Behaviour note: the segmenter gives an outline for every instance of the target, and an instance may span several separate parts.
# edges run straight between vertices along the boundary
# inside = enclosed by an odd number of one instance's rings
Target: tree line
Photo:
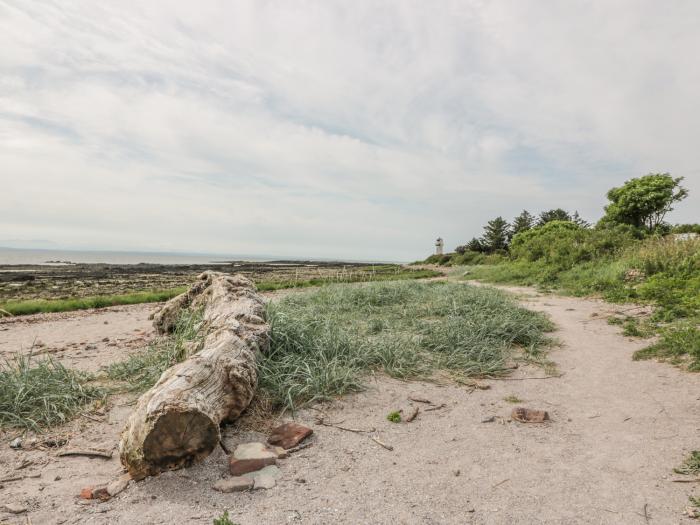
[[[572,213],[560,208],[546,210],[535,216],[525,209],[510,222],[499,216],[487,222],[481,237],[475,237],[465,244],[459,246],[454,250],[461,255],[467,252],[488,253],[506,253],[515,236],[554,221],[560,221],[573,224],[582,229],[625,227],[640,237],[655,233],[664,234],[674,231],[686,233],[692,232],[700,233],[700,224],[670,226],[665,220],[666,215],[673,210],[673,205],[688,197],[688,190],[681,185],[683,177],[674,178],[668,173],[652,173],[641,177],[628,180],[621,186],[610,189],[607,193],[608,204],[604,208],[605,213],[595,226],[583,219],[576,210]]]

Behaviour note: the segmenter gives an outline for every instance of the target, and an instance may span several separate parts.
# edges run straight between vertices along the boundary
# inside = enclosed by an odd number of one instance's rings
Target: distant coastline
[[[196,253],[157,252],[82,250],[40,249],[16,248],[0,246],[0,266],[13,265],[52,265],[75,264],[143,264],[185,265],[200,264],[225,264],[233,261],[260,262],[299,261],[340,262],[339,259],[257,255],[206,254]],[[341,262],[364,263],[386,263],[398,261],[379,261],[345,260]]]

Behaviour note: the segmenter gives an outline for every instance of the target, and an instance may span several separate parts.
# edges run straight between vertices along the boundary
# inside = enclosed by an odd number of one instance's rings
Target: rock
[[[18,449],[22,448],[22,439],[19,437],[18,437],[11,441],[10,446],[10,447],[14,449]]]
[[[229,460],[229,467],[230,473],[234,476],[238,476],[259,470],[267,466],[276,464],[277,457],[277,453],[262,443],[257,442],[238,445]]]
[[[254,484],[254,489],[272,489],[276,484],[276,479],[280,476],[281,472],[277,466],[271,465],[273,466],[268,466],[253,474]]]
[[[113,497],[125,490],[132,478],[129,473],[125,473],[110,482],[107,486],[107,491],[110,497]]]
[[[102,339],[102,342],[108,342],[110,341],[109,337],[106,337]]]
[[[4,509],[8,512],[12,514],[21,514],[27,512],[27,507],[23,505],[15,503],[9,503],[4,505]]]
[[[111,496],[110,496],[106,485],[100,485],[95,487],[89,486],[85,487],[81,490],[80,497],[82,499],[88,500],[95,499],[100,499],[101,501],[105,501],[109,500]]]
[[[297,445],[313,433],[311,428],[292,422],[288,422],[273,429],[268,439],[268,444],[280,446],[285,449],[289,449]]]
[[[223,479],[216,482],[212,487],[213,489],[223,493],[229,493],[250,490],[254,485],[254,479],[246,476],[238,476]]]
[[[289,454],[284,448],[277,446],[273,446],[272,449],[277,456],[278,459],[283,459],[288,458]]]
[[[97,349],[97,345],[90,343],[85,346],[85,350],[95,350]]]
[[[517,407],[512,410],[511,417],[514,420],[525,423],[541,423],[549,419],[548,411],[531,409],[523,407]]]
[[[41,348],[46,346],[46,343],[39,339],[38,339],[34,342],[33,346],[38,347],[36,348]]]

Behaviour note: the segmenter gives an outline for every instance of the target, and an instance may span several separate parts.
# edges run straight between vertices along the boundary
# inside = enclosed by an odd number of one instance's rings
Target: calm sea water
[[[0,247],[0,265],[27,264],[40,264],[73,263],[100,263],[123,264],[153,263],[158,264],[205,264],[235,260],[253,261],[258,262],[270,260],[273,258],[241,256],[193,254],[132,252],[104,251],[43,250],[37,249],[10,249]]]

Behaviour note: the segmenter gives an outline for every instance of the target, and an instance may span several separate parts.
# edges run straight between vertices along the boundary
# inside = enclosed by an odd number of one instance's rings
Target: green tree
[[[539,216],[538,222],[538,226],[541,226],[547,223],[555,220],[560,221],[571,221],[572,219],[571,215],[566,211],[560,208],[556,209],[553,209],[541,212]]]
[[[688,190],[680,185],[683,177],[674,178],[668,173],[654,173],[628,180],[623,186],[614,188],[608,191],[607,197],[610,202],[605,208],[605,215],[600,221],[631,225],[638,228],[643,228],[650,232],[662,225],[665,217],[673,208],[673,204],[682,200],[688,196]]]
[[[484,229],[484,234],[481,240],[482,246],[483,244],[488,252],[493,252],[506,249],[508,244],[510,224],[500,216],[488,222]]]
[[[475,252],[484,252],[484,247],[481,241],[477,238],[473,238],[467,243],[466,248],[467,250]]]
[[[571,217],[571,222],[573,222],[579,226],[583,228],[588,228],[592,225],[590,223],[586,221],[579,215],[578,211],[575,211],[573,215]]]
[[[535,217],[530,214],[527,210],[523,210],[520,215],[514,218],[511,229],[510,234],[510,238],[520,232],[526,231],[532,228],[535,222]]]

